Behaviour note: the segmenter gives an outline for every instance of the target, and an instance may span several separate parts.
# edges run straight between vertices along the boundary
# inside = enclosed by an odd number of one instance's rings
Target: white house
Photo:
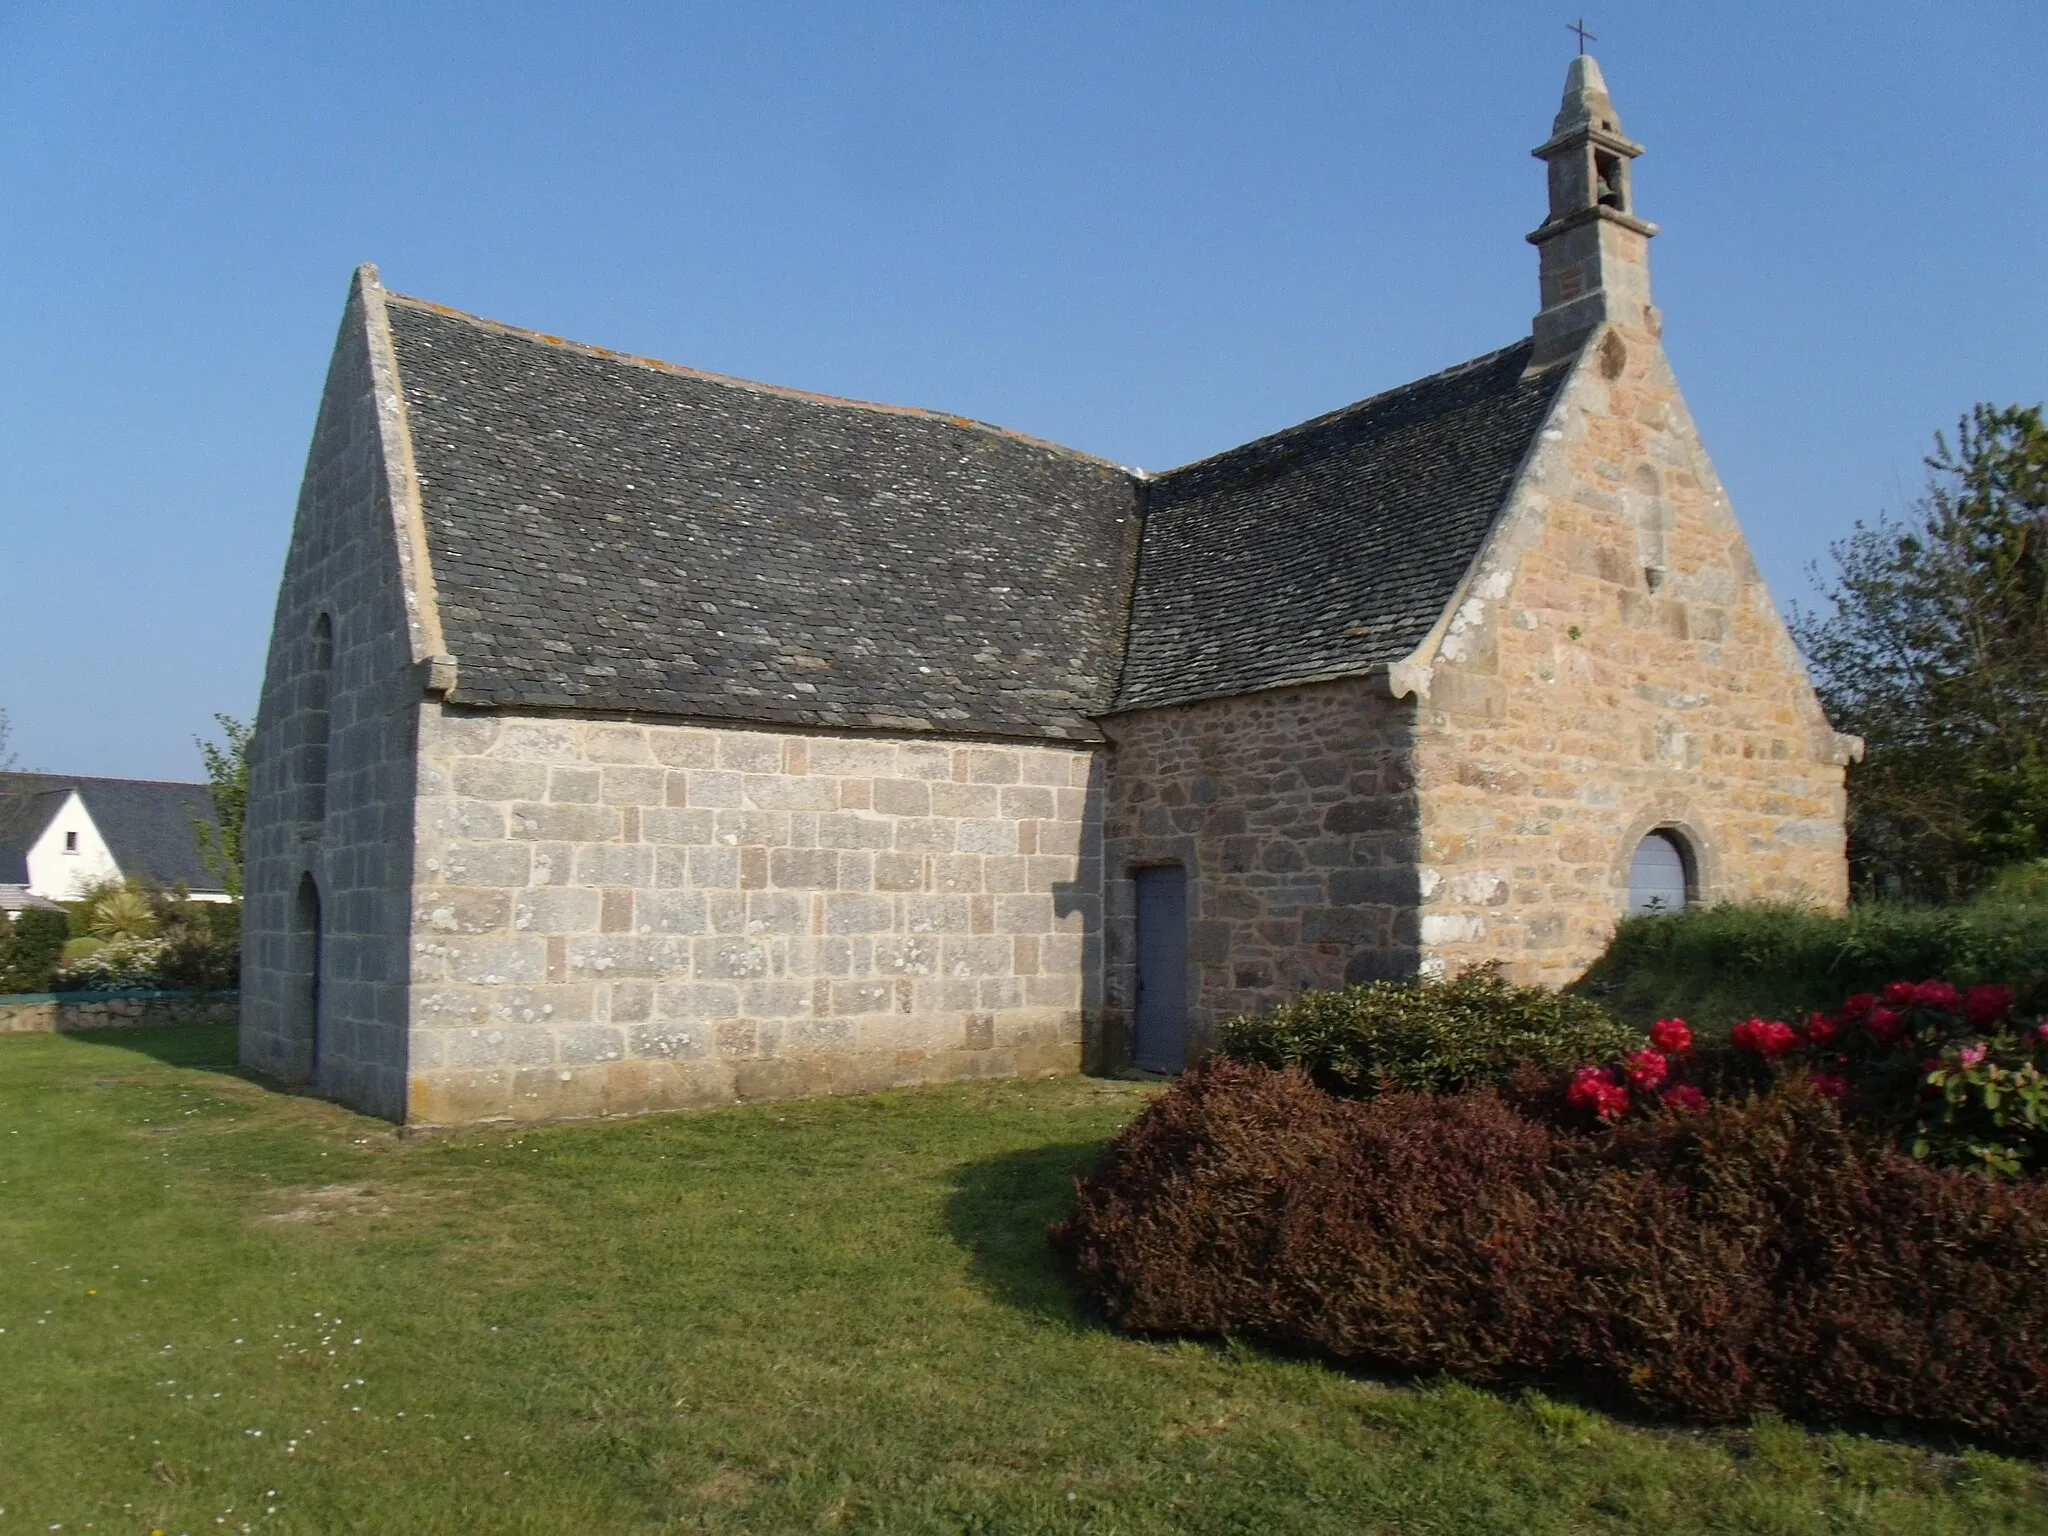
[[[195,820],[209,826],[214,820],[208,789],[204,784],[25,773],[0,773],[0,911],[75,898],[94,883],[110,879],[149,878],[166,885],[183,885],[195,900],[228,901],[220,878],[205,867]]]

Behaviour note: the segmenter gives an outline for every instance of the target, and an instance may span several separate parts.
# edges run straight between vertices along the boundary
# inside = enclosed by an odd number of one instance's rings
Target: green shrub
[[[1117,1138],[1096,1170],[1077,1184],[1077,1212],[1052,1231],[1092,1299],[1114,1324],[1137,1332],[1247,1337],[1361,1366],[1448,1373],[1480,1383],[1565,1381],[1649,1411],[1722,1422],[1769,1410],[1828,1420],[1899,1420],[1978,1435],[2039,1453],[2048,1442],[2048,1188],[1913,1162],[1848,1127],[1833,1102],[1795,1085],[1687,1114],[1664,1111],[1591,1133],[1485,1089],[1454,1095],[1390,1094],[1358,1102],[1320,1092],[1301,1071],[1274,1072],[1222,1059],[1187,1074]]]
[[[1224,1027],[1221,1053],[1233,1059],[1273,1068],[1300,1067],[1324,1089],[1352,1097],[1394,1091],[1450,1092],[1479,1083],[1501,1083],[1523,1061],[1557,1072],[1590,1061],[1606,1061],[1642,1044],[1642,1040],[1589,1000],[1510,982],[1491,969],[1479,969],[1448,981],[1376,982],[1335,991],[1311,992],[1265,1014],[1232,1019]]]
[[[170,933],[157,968],[158,981],[165,988],[183,990],[231,990],[239,985],[239,944],[233,937],[223,942],[214,932],[178,929]]]
[[[1873,902],[1836,915],[1797,907],[1724,905],[1622,920],[1604,954],[1570,990],[1599,1002],[1625,1021],[1643,1028],[1657,1017],[1680,1015],[1710,1034],[1749,1016],[1784,1018],[1833,1009],[1846,994],[1879,990],[1895,980],[1943,977],[1958,984],[1998,981],[2027,996],[2048,978],[2048,907],[1986,901],[1952,908]]]
[[[2048,906],[2048,859],[2036,859],[2008,866],[1997,873],[1973,906]]]
[[[30,907],[19,912],[11,924],[0,918],[0,994],[48,991],[69,934],[69,918],[65,911]]]

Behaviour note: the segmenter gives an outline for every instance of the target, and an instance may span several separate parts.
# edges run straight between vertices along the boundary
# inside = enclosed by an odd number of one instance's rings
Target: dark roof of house
[[[124,876],[147,877],[167,885],[181,883],[190,891],[218,893],[222,882],[205,868],[191,817],[214,821],[207,785],[194,783],[132,780],[0,771],[0,884],[27,884],[26,855],[71,792],[76,789]]]
[[[1525,379],[1532,344],[1526,341],[1152,480],[1147,484],[1141,553],[1118,708],[1142,708],[1351,674],[1400,659],[1426,637],[1482,548],[1569,368],[1559,366]]]
[[[817,726],[887,727],[1096,740],[1115,693],[1137,535],[1136,476],[1111,464],[960,418],[798,394],[579,347],[393,296],[388,306],[446,644],[459,663],[455,702],[717,717]]]

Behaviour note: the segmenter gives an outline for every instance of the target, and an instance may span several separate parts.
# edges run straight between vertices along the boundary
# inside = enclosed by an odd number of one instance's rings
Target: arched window
[[[1667,827],[1649,832],[1636,847],[1629,870],[1629,914],[1666,913],[1682,910],[1697,901],[1696,867],[1692,852],[1682,835]]]
[[[331,618],[323,612],[316,620],[310,638],[308,664],[302,680],[301,704],[303,720],[298,768],[302,822],[317,827],[325,818],[332,681],[333,636]]]

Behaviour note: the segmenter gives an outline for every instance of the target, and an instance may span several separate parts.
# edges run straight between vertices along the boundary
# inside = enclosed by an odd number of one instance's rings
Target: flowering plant
[[[1799,1034],[1785,1023],[1753,1017],[1733,1027],[1731,1041],[1737,1049],[1757,1055],[1768,1060],[1792,1054],[1802,1043]]]
[[[1754,1016],[1734,1026],[1728,1039],[1736,1058],[1752,1064],[1733,1074],[1695,1056],[1693,1032],[1682,1019],[1660,1019],[1648,1033],[1648,1043],[1605,1064],[1589,1063],[1574,1070],[1564,1091],[1565,1104],[1607,1126],[1638,1108],[1693,1112],[1713,1096],[1749,1091],[1773,1077],[1788,1077],[1817,1095],[1837,1101],[1849,1119],[1882,1132],[1917,1159],[1975,1167],[2006,1176],[2048,1168],[2048,1023],[2021,1023],[2010,989],[1990,984],[1962,989],[1945,981],[1893,982],[1880,992],[1852,995],[1832,1014],[1812,1013],[1799,1025]]]
[[[2010,1177],[2043,1162],[2048,1145],[2048,1028],[2023,1026],[2015,1019],[2013,993],[2001,985],[1977,985],[1964,990],[1942,980],[1894,981],[1877,994],[1851,995],[1832,1015],[1812,1014],[1802,1028],[1757,1019],[1736,1027],[1733,1045],[1783,1067],[1802,1070],[1814,1091],[1840,1099],[1856,1118],[1882,1126],[1915,1158],[1977,1167]]]
[[[119,937],[107,941],[92,952],[60,967],[56,982],[58,990],[148,990],[161,986],[160,969],[171,947],[168,939],[153,937]]]
[[[1575,1070],[1564,1092],[1565,1102],[1574,1109],[1590,1112],[1600,1123],[1610,1123],[1627,1114],[1631,1106],[1630,1087],[1638,1091],[1644,1106],[1659,1102],[1678,1111],[1696,1110],[1704,1106],[1704,1093],[1695,1085],[1687,1083],[1663,1086],[1672,1073],[1674,1060],[1690,1053],[1694,1037],[1683,1019],[1661,1019],[1649,1032],[1649,1045],[1624,1054],[1618,1065],[1605,1067],[1590,1063]]]
[[[1628,1111],[1630,1102],[1629,1095],[1612,1069],[1589,1065],[1575,1072],[1565,1092],[1566,1102],[1576,1108],[1590,1111],[1602,1122],[1619,1118]]]

